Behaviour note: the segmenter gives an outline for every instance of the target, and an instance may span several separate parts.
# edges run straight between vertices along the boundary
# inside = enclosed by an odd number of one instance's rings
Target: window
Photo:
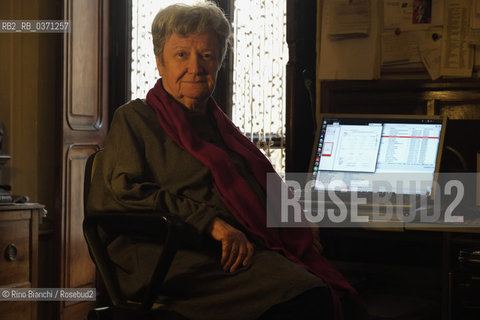
[[[285,67],[287,62],[288,52],[286,41],[286,0],[235,0],[233,28],[234,34],[233,59],[232,121],[259,147],[270,160],[278,172],[283,174],[285,169],[285,117],[286,111],[285,90]],[[156,69],[150,32],[151,23],[158,10],[178,1],[132,0],[132,39],[131,98],[144,98],[159,76]],[[184,1],[186,3],[194,3],[196,0]]]
[[[236,0],[234,4],[234,49],[232,121],[265,153],[279,173],[283,173],[285,169],[285,151],[284,147],[286,106],[285,95],[286,91],[285,84],[285,68],[288,58],[288,48],[286,42],[286,0]]]
[[[159,76],[156,66],[151,34],[151,25],[155,16],[160,9],[175,3],[183,3],[192,4],[199,0],[185,0],[181,1],[177,0],[132,0],[132,26],[131,79],[131,98],[145,98],[148,90],[154,86]]]

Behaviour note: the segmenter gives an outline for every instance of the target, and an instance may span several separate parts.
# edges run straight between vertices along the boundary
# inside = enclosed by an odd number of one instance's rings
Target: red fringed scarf
[[[300,265],[306,266],[310,271],[319,277],[329,286],[334,304],[335,319],[343,319],[343,314],[339,298],[335,290],[342,290],[357,296],[356,292],[331,263],[313,248],[313,235],[310,229],[302,228],[266,228],[266,210],[246,181],[237,172],[226,153],[218,147],[199,138],[190,130],[185,110],[177,101],[164,90],[161,79],[159,79],[155,85],[147,94],[146,101],[155,111],[161,125],[168,135],[182,148],[189,152],[210,169],[214,180],[214,185],[226,206],[236,218],[247,230],[263,239],[267,248],[281,252],[290,260]],[[220,133],[225,143],[230,149],[243,157],[254,176],[267,193],[267,173],[275,173],[271,164],[254,144],[242,134],[217,105],[211,96],[208,101],[208,109],[213,115]],[[283,182],[279,176],[275,175],[279,185]]]

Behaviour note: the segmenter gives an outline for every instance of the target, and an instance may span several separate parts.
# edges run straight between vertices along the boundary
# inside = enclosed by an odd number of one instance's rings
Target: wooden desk
[[[462,286],[469,285],[471,276],[459,271],[458,252],[462,249],[472,247],[480,247],[480,209],[472,207],[471,210],[460,211],[466,220],[462,223],[443,222],[443,214],[439,217],[438,221],[430,222],[422,221],[419,216],[411,221],[404,221],[398,218],[387,221],[374,220],[372,216],[370,222],[363,225],[341,229],[330,228],[324,229],[320,232],[327,238],[326,248],[344,273],[367,279],[366,286],[382,283],[388,283],[387,288],[381,288],[382,300],[388,293],[397,299],[401,290],[406,297],[418,296],[428,301],[438,301],[439,319],[446,320],[467,319],[471,318],[462,318],[463,314],[458,304],[463,298],[457,289]],[[376,277],[384,279],[379,281]]]
[[[21,204],[17,205],[0,205],[0,248],[1,252],[0,263],[0,287],[6,288],[10,287],[21,288],[36,288],[38,285],[38,228],[39,222],[45,211],[43,205],[35,204]],[[37,305],[35,301],[2,301],[0,304],[0,319],[37,319]]]

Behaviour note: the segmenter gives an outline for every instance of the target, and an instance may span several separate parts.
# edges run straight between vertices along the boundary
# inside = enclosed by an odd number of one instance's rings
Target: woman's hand
[[[210,235],[216,240],[221,241],[222,245],[222,253],[221,264],[224,270],[227,271],[233,272],[241,266],[245,266],[249,263],[254,252],[254,245],[246,238],[245,234],[219,218],[215,218],[210,227]]]

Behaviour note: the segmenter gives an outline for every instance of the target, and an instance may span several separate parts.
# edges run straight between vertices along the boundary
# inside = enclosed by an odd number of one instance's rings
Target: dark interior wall
[[[286,154],[286,172],[306,172],[309,165],[309,160],[315,132],[315,90],[316,68],[316,27],[317,1],[311,0],[287,0],[287,41],[289,49],[289,60],[286,68],[287,76],[287,94],[286,99],[287,103]]]
[[[12,186],[12,194],[29,196],[30,201],[41,203],[48,212],[47,217],[42,219],[39,231],[38,252],[38,287],[53,287],[53,271],[54,260],[53,253],[52,222],[56,218],[54,208],[58,200],[58,194],[54,193],[58,170],[58,165],[56,155],[58,151],[58,123],[62,100],[62,33],[0,33],[0,118],[7,125],[8,143],[7,153],[13,157],[2,170],[2,182]],[[61,0],[1,0],[0,5],[0,20],[61,20],[63,7]],[[53,302],[38,302],[38,319],[53,319]],[[18,230],[20,236],[22,231]]]

